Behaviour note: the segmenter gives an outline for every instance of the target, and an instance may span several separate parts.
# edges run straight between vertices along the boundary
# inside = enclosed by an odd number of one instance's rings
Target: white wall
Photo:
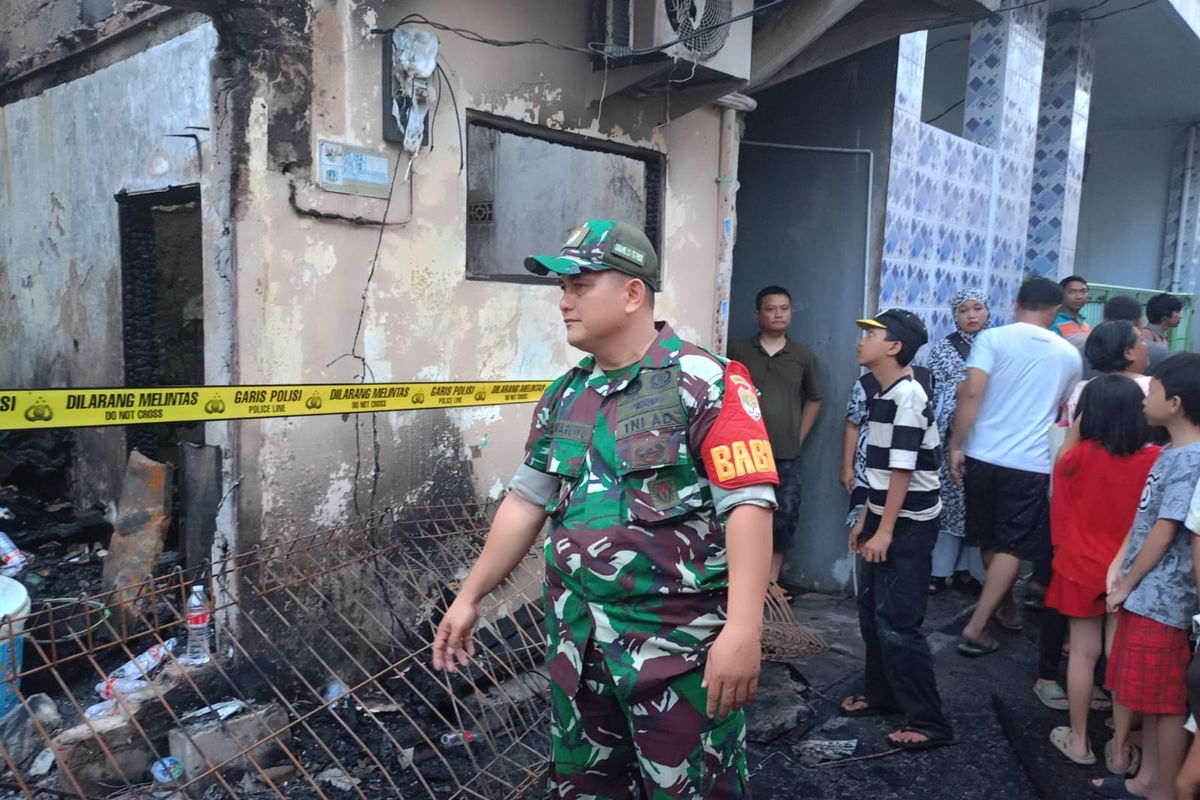
[[[1170,127],[1150,130],[1092,131],[1090,135],[1091,154],[1082,193],[1076,271],[1094,282],[1142,288],[1157,288],[1173,152],[1183,128]]]

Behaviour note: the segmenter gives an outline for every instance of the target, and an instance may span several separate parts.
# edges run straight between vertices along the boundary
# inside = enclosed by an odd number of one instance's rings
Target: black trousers
[[[1062,648],[1066,640],[1069,627],[1069,618],[1048,606],[1043,613],[1042,622],[1039,638],[1039,659],[1038,678],[1044,680],[1058,680],[1062,658]]]
[[[951,736],[951,729],[942,712],[934,674],[931,651],[921,629],[927,606],[932,554],[938,530],[937,520],[915,521],[902,518],[897,521],[892,542],[884,562],[875,564],[860,560],[857,603],[861,633],[865,644],[866,660],[864,697],[871,706],[900,710],[907,719],[908,725],[934,738]],[[869,512],[860,542],[868,541],[878,529],[880,518]]]

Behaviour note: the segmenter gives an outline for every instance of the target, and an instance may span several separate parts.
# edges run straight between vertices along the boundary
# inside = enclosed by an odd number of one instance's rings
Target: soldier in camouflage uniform
[[[570,343],[592,354],[546,389],[535,411],[525,456],[498,511],[483,552],[438,629],[432,658],[439,669],[467,663],[480,601],[518,564],[547,520],[545,596],[552,691],[552,779],[561,798],[740,798],[748,796],[743,706],[755,692],[761,657],[762,607],[771,555],[771,517],[778,478],[754,389],[745,368],[680,339],[667,324],[653,322],[653,292],[660,288],[657,258],[643,232],[619,222],[592,219],[576,230],[558,255],[530,257],[525,266],[535,273],[562,275],[561,307]]]

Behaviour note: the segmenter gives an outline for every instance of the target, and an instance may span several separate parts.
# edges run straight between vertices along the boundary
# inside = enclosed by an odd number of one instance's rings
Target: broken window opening
[[[534,276],[523,268],[524,258],[530,254],[555,252],[572,230],[590,218],[619,219],[643,228],[656,250],[661,253],[661,222],[666,159],[659,153],[469,111],[466,141],[467,157],[466,275],[468,279],[531,283],[555,283],[555,278]]]
[[[199,186],[192,186],[147,193],[118,195],[122,272],[122,310],[125,386],[132,388],[204,385],[202,233]],[[180,442],[203,443],[203,425],[199,423],[168,423],[130,426],[126,432],[129,449],[135,448],[154,460],[179,463],[177,449]]]
[[[147,193],[118,195],[122,274],[122,312],[125,385],[131,388],[204,385],[202,233],[199,186],[192,186]],[[197,422],[130,426],[126,432],[128,446],[157,461],[179,462],[177,447],[181,442],[203,443],[203,425]]]

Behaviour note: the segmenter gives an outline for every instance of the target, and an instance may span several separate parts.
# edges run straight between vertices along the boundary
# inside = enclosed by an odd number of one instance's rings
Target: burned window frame
[[[462,146],[465,151],[464,157],[469,160],[471,155],[467,147],[467,133],[472,125],[515,135],[589,151],[622,156],[645,164],[646,209],[643,230],[661,258],[667,171],[666,155],[658,151],[501,117],[468,108],[466,112]],[[524,271],[507,273],[481,272],[466,261],[464,272],[467,280],[540,285],[557,284],[557,278],[549,276],[537,276]],[[464,242],[471,223],[471,204],[464,190]]]
[[[197,212],[203,213],[203,192],[199,183],[133,190],[122,189],[113,196],[117,206],[118,237],[120,254],[119,270],[121,286],[121,339],[124,386],[131,388],[155,388],[161,384],[161,364],[157,358],[150,364],[135,354],[146,340],[156,338],[158,300],[155,282],[150,278],[155,266],[142,257],[138,240],[149,230],[151,239],[155,237],[153,221],[154,211],[172,207],[195,205]],[[198,439],[203,442],[203,423],[156,423],[132,426],[125,429],[126,447],[152,456],[156,441],[174,438],[180,428],[195,431]],[[138,272],[147,270],[146,280],[131,280]],[[203,383],[203,358],[201,358],[199,383]],[[199,276],[203,284],[203,264],[200,258]],[[130,309],[138,309],[140,313],[130,313]]]

